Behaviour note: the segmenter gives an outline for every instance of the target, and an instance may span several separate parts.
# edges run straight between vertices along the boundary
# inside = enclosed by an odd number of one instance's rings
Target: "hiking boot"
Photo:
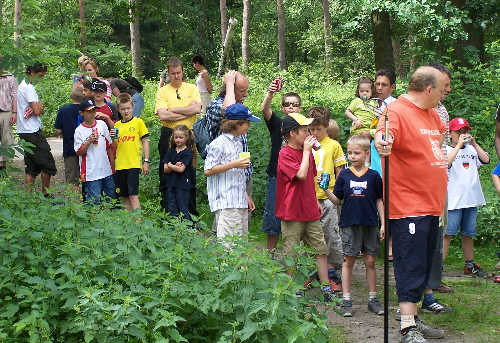
[[[344,317],[352,317],[352,300],[343,300],[342,303],[342,312]]]
[[[466,275],[470,275],[482,278],[486,277],[487,273],[482,270],[478,264],[474,264],[472,267],[468,267],[466,264],[464,267],[464,274]]]
[[[312,283],[316,280],[319,281],[319,274],[316,272],[318,271],[313,271],[309,273],[309,279],[304,282],[304,288],[307,289],[311,288],[312,287]]]
[[[437,292],[442,293],[453,293],[454,291],[451,287],[442,282],[441,282],[439,287],[436,290]]]
[[[384,310],[380,302],[377,298],[372,298],[374,299],[369,300],[368,305],[368,310],[378,315],[380,315],[384,314]]]
[[[452,308],[442,304],[440,304],[437,300],[432,303],[433,304],[428,305],[424,305],[422,302],[422,310],[425,311],[434,313],[438,314],[443,312],[444,313],[448,312],[452,312]]]
[[[410,328],[406,334],[405,335],[401,335],[400,342],[403,343],[427,343],[427,341],[422,335],[416,328]]]
[[[400,309],[398,308],[395,313],[395,320],[397,321],[401,321],[401,316]]]
[[[424,338],[429,339],[439,339],[444,337],[444,331],[440,329],[433,328],[423,323],[420,319],[416,318],[415,317],[416,329],[416,330],[420,332]]]

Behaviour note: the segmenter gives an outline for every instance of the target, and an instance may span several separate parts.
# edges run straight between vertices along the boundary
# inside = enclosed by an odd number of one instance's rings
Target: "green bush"
[[[328,331],[325,325],[325,318],[304,300],[295,297],[296,284],[283,272],[283,267],[264,252],[242,242],[231,251],[227,251],[218,243],[190,227],[187,223],[167,219],[152,213],[139,219],[123,210],[111,210],[107,208],[89,208],[60,195],[49,201],[37,194],[27,194],[11,181],[4,179],[0,183],[0,276],[0,340],[12,339],[18,342],[270,342],[329,342]]]

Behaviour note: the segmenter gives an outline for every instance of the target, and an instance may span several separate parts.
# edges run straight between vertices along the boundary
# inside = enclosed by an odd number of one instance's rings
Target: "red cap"
[[[464,119],[460,117],[458,117],[453,119],[452,119],[449,124],[449,129],[452,131],[457,131],[464,127],[465,127],[470,130],[470,127],[467,121]]]

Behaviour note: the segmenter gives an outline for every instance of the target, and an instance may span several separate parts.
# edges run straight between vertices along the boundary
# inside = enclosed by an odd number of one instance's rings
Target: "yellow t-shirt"
[[[327,195],[323,190],[319,188],[318,182],[321,177],[321,174],[326,173],[330,174],[330,180],[328,188],[333,192],[335,181],[335,168],[344,165],[346,161],[342,148],[336,140],[333,140],[327,136],[320,141],[321,147],[318,151],[313,151],[317,172],[317,176],[315,182],[316,195],[318,199],[327,199]]]
[[[142,119],[134,117],[127,122],[119,121],[115,123],[115,128],[119,129],[118,133],[119,135],[117,147],[115,163],[115,169],[120,170],[136,168],[141,168],[142,142],[142,138],[148,135],[149,133]]]
[[[155,99],[155,113],[161,108],[167,109],[177,107],[182,107],[189,106],[193,101],[201,103],[200,96],[196,85],[190,84],[183,82],[179,88],[175,88],[168,84],[157,91]],[[162,121],[162,126],[172,128],[174,128],[178,125],[185,125],[190,129],[191,129],[196,120],[196,115],[191,116],[191,117],[177,121]]]
[[[376,118],[375,111],[377,107],[376,101],[371,99],[365,102],[359,98],[355,98],[350,104],[348,108],[362,123],[362,126],[354,130],[354,121],[352,124],[350,131],[351,135],[356,135],[361,133],[364,131],[369,131],[373,119]]]

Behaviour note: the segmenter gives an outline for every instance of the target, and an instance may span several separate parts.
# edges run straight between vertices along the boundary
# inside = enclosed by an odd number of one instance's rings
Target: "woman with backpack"
[[[133,117],[140,117],[144,108],[144,99],[141,94],[143,87],[138,80],[133,77],[129,77],[125,79],[114,78],[110,83],[113,95],[117,97],[123,92],[131,95],[133,106]]]

